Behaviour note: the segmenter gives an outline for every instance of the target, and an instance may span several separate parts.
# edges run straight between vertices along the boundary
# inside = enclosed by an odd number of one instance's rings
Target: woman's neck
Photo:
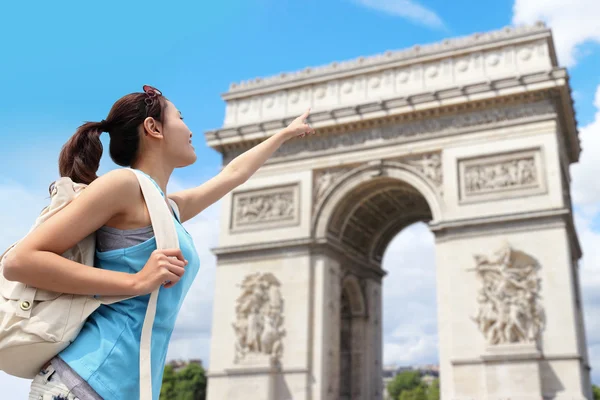
[[[167,192],[167,185],[174,168],[166,167],[164,163],[158,160],[143,159],[134,164],[131,168],[137,169],[145,173],[151,177],[157,184],[161,189],[166,196]]]

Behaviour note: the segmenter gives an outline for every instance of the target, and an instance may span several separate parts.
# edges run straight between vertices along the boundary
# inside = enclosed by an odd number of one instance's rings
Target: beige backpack
[[[57,293],[39,289],[17,282],[9,281],[4,278],[2,261],[14,247],[16,243],[0,257],[0,370],[17,377],[33,379],[45,364],[64,349],[76,338],[87,318],[91,314],[102,304],[111,304],[134,296],[103,297]],[[138,179],[150,216],[158,249],[180,248],[174,222],[170,210],[160,192],[148,177],[139,171],[132,170]],[[152,399],[152,386],[150,354],[151,333],[155,315],[158,293],[158,289],[151,293],[140,340],[140,399]],[[68,205],[87,186],[75,183],[69,178],[61,178],[53,184],[51,191],[51,203],[41,213],[30,232]],[[95,235],[91,234],[62,255],[83,264],[82,268],[93,267],[95,251]],[[169,200],[176,211],[177,207],[175,203]]]

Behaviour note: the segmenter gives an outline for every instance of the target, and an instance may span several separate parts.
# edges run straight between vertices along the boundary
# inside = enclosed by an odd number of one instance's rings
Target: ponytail
[[[100,135],[104,130],[103,122],[87,122],[78,128],[74,135],[69,139],[60,152],[59,161],[59,172],[61,177],[68,177],[78,183],[89,184],[97,178],[97,173],[103,151],[103,147],[100,139]]]
[[[98,122],[88,122],[79,127],[75,133],[62,148],[59,158],[59,171],[61,177],[70,177],[75,183],[89,184],[96,179],[103,150],[99,135],[103,132],[109,132],[111,136],[109,150],[111,158],[119,166],[131,166],[137,158],[140,145],[140,127],[146,118],[150,117],[162,122],[163,110],[167,105],[167,101],[158,90],[149,86],[144,86],[144,93],[132,93],[124,96],[115,102],[105,120]]]

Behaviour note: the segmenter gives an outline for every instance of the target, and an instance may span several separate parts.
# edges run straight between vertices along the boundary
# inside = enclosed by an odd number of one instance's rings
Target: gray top
[[[131,247],[151,239],[154,235],[152,226],[128,230],[120,230],[112,227],[102,226],[96,233],[96,249],[101,252]],[[81,400],[103,400],[89,384],[84,380],[67,364],[58,356],[51,359],[51,363],[62,382],[75,396]]]
[[[111,250],[127,248],[142,243],[154,236],[152,225],[146,227],[127,230],[120,230],[116,228],[105,226],[101,227],[96,233],[96,247],[98,251],[103,252]]]

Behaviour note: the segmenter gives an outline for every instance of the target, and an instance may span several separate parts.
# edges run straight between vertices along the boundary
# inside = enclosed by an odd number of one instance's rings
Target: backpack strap
[[[146,175],[136,170],[132,170],[138,179],[150,216],[157,244],[157,249],[179,248],[178,238],[175,226],[169,209],[162,195]],[[151,338],[153,325],[156,312],[157,302],[160,287],[151,293],[142,329],[140,344],[140,399],[152,399],[151,348]]]
[[[171,212],[161,192],[145,174],[134,169],[130,169],[136,175],[148,210],[156,241],[157,249],[165,249],[180,248],[176,229]],[[151,338],[160,287],[154,291],[150,295],[141,334],[139,367],[140,377],[140,399],[152,399]],[[111,304],[136,296],[103,296],[97,299],[103,304]],[[179,211],[177,206],[170,198],[169,201],[179,219]]]
[[[168,197],[169,204],[170,204],[177,219],[181,224],[180,212],[177,204],[173,199],[169,198]]]

